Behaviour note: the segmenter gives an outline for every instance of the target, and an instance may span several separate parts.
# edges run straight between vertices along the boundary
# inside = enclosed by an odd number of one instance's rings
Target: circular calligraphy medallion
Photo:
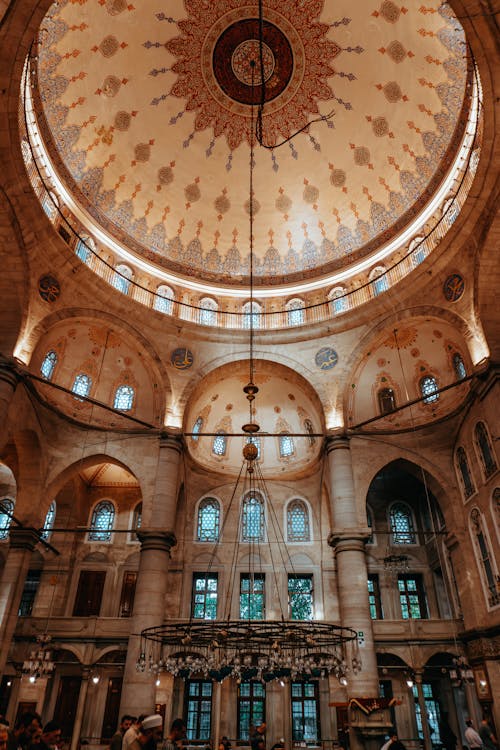
[[[446,300],[450,302],[455,302],[459,300],[463,294],[465,285],[464,278],[460,274],[456,273],[447,277],[443,285],[443,293]]]
[[[40,277],[38,284],[38,289],[40,296],[43,300],[51,303],[56,301],[60,294],[60,285],[58,281],[54,276],[48,274]]]
[[[315,359],[315,363],[318,368],[322,370],[328,370],[333,369],[336,365],[338,361],[338,355],[334,349],[330,347],[323,347],[316,352]]]
[[[262,80],[259,35],[259,22],[257,18],[247,18],[236,21],[226,28],[217,39],[212,55],[213,71],[216,81],[226,96],[235,101],[247,105],[256,104],[261,101],[261,90]],[[281,29],[268,21],[263,22],[262,62],[265,92],[264,101],[270,101],[277,98],[286,88],[292,76],[294,65],[292,49],[289,41]]]
[[[171,362],[174,367],[178,370],[184,370],[188,369],[192,366],[194,361],[194,357],[192,353],[189,349],[185,348],[178,348],[171,353]]]

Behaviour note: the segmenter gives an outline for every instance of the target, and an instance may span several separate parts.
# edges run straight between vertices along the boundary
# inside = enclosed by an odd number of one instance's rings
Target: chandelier
[[[345,687],[349,672],[356,674],[361,668],[356,630],[313,619],[289,619],[285,614],[281,598],[277,596],[280,612],[276,619],[261,619],[250,605],[244,618],[235,621],[231,616],[239,543],[243,536],[237,530],[224,615],[220,620],[208,619],[170,620],[164,624],[144,629],[141,633],[141,651],[135,667],[140,672],[149,672],[156,680],[163,671],[185,680],[197,675],[220,682],[227,678],[243,681],[254,679],[262,682],[317,678],[332,675]],[[224,525],[242,480],[243,486],[242,497],[259,497],[267,507],[263,510],[264,518],[270,519],[266,536],[269,555],[276,591],[278,587],[277,566],[294,574],[293,566],[259,463],[259,426],[256,421],[255,399],[259,389],[254,382],[254,331],[257,315],[254,311],[253,271],[254,267],[254,192],[253,187],[254,153],[256,140],[262,147],[262,115],[265,81],[262,60],[262,37],[254,57],[249,61],[253,95],[257,78],[261,88],[261,99],[256,120],[252,101],[250,120],[249,217],[249,267],[250,297],[249,336],[249,382],[242,388],[249,405],[249,421],[241,427],[246,436],[241,470],[232,493],[231,503],[225,514]],[[248,578],[252,585],[262,574],[256,571],[265,539],[245,539],[243,545],[250,548]],[[211,569],[219,543],[217,539],[207,569]],[[262,30],[262,5],[259,4],[259,26]],[[260,76],[256,71],[260,64]]]
[[[23,662],[22,670],[23,674],[27,676],[30,683],[34,683],[39,679],[45,677],[50,677],[55,667],[52,657],[52,653],[49,647],[52,637],[48,634],[43,634],[36,637],[37,648],[31,651],[28,659]]]

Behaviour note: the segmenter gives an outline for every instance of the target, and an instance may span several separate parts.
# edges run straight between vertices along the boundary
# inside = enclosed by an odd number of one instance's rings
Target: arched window
[[[500,603],[500,596],[497,587],[497,582],[498,578],[494,558],[491,552],[491,548],[488,536],[484,526],[482,515],[478,509],[474,508],[471,513],[471,532],[473,539],[475,552],[479,563],[480,575],[488,594],[488,602],[489,606],[494,606]]]
[[[478,447],[485,476],[488,477],[492,475],[497,469],[497,462],[493,452],[491,443],[486,426],[483,422],[478,422],[475,427],[475,438],[477,446]]]
[[[129,385],[120,385],[116,390],[114,398],[113,408],[122,411],[130,411],[133,406],[135,395],[135,391],[133,387]]]
[[[58,360],[57,354],[54,350],[50,350],[45,356],[41,365],[40,370],[43,377],[47,380],[51,380]]]
[[[257,493],[248,493],[243,500],[242,517],[242,541],[247,542],[260,542],[264,541],[264,505],[262,497]]]
[[[292,456],[294,453],[294,445],[293,438],[290,434],[286,432],[282,432],[279,436],[279,452],[280,458],[286,458]]]
[[[203,420],[201,416],[196,419],[196,420],[193,426],[192,431],[192,440],[196,442],[199,440],[199,433],[201,432],[203,425]]]
[[[11,516],[14,510],[14,503],[11,499],[7,498],[3,498],[0,502],[0,540],[8,538],[9,530],[12,520]]]
[[[47,192],[44,196],[41,202],[41,205],[43,209],[50,221],[54,222],[57,215],[58,211],[59,202],[57,196],[52,192]]]
[[[54,526],[56,514],[56,502],[52,501],[48,509],[45,519],[43,528],[41,531],[41,537],[46,540],[48,540],[52,532]]]
[[[80,373],[76,375],[76,376],[72,386],[72,391],[76,397],[87,397],[90,393],[92,382],[92,380],[90,376],[84,373]]]
[[[386,273],[386,269],[382,266],[373,269],[369,275],[369,279],[371,282],[372,291],[374,296],[377,296],[382,293],[388,290],[389,287],[388,280]]]
[[[197,531],[197,542],[215,542],[219,539],[220,519],[220,504],[214,497],[207,497],[201,501],[198,508]]]
[[[226,454],[227,446],[227,436],[226,432],[222,430],[218,430],[214,438],[213,437],[212,451],[215,455],[219,456],[223,456]]]
[[[111,533],[114,525],[115,511],[113,503],[104,499],[96,505],[93,511],[90,524],[90,530],[88,536],[89,541],[108,542],[111,540]]]
[[[134,508],[132,522],[132,529],[136,530],[140,529],[142,524],[142,518],[143,504],[141,500]]]
[[[392,543],[396,545],[409,544],[416,544],[416,534],[415,534],[412,514],[410,508],[404,503],[399,502],[392,505],[389,512],[390,525],[390,529],[392,537]]]
[[[261,441],[259,436],[255,435],[248,435],[245,439],[245,443],[247,444],[251,443],[255,445],[257,449],[257,460],[261,460]]]
[[[298,298],[293,298],[295,299],[290,300],[286,305],[288,324],[290,326],[298,326],[303,324],[305,320],[305,316],[304,303],[302,299]]]
[[[157,287],[154,299],[154,309],[162,313],[171,315],[173,310],[174,291],[169,286],[165,285],[161,285]]]
[[[437,401],[439,398],[439,394],[437,381],[434,377],[430,375],[425,375],[419,382],[419,386],[421,394],[424,403],[431,403]]]
[[[453,369],[454,369],[457,380],[463,380],[467,375],[467,373],[464,361],[460,354],[457,351],[453,356],[452,360],[453,364]]]
[[[340,314],[348,309],[348,303],[346,295],[346,291],[344,287],[336,287],[329,292],[328,298],[330,303],[330,307],[332,314]]]
[[[463,489],[465,500],[475,493],[475,488],[466,452],[464,448],[461,446],[457,448],[456,457],[456,461]]]
[[[442,210],[442,214],[446,219],[450,225],[454,223],[460,212],[458,201],[453,198],[449,198],[444,204]]]
[[[305,419],[304,422],[304,428],[308,435],[308,439],[307,437],[308,442],[311,447],[315,444],[316,440],[316,438],[314,434],[314,428],[312,423],[310,419]]]
[[[373,514],[371,509],[368,505],[366,508],[367,524],[370,530],[371,530],[371,534],[367,540],[367,544],[374,544],[373,523]]]
[[[310,542],[310,526],[308,509],[306,503],[299,499],[292,499],[287,506],[287,536],[288,542]]]
[[[86,264],[90,263],[92,256],[92,249],[94,252],[96,247],[94,240],[89,237],[83,237],[78,239],[75,248],[75,253],[80,260]]]
[[[392,412],[396,409],[396,405],[395,394],[393,389],[389,387],[384,387],[379,390],[377,394],[379,409],[381,414],[388,414]]]
[[[408,251],[411,256],[412,262],[414,267],[418,265],[424,261],[426,256],[425,239],[423,236],[418,236],[413,239],[409,244]]]
[[[218,307],[217,302],[211,298],[206,297],[201,299],[200,301],[199,320],[202,325],[212,326],[216,324]]]
[[[262,326],[262,308],[260,304],[254,301],[249,301],[244,304],[242,309],[243,313],[243,328],[248,330],[252,327],[254,329],[260,329]]]
[[[132,269],[128,266],[124,264],[120,264],[115,267],[115,272],[112,279],[112,284],[116,289],[124,294],[128,294],[131,280],[133,276]]]

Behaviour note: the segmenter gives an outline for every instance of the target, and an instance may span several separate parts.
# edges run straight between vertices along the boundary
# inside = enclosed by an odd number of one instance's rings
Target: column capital
[[[364,551],[366,542],[370,537],[373,531],[368,527],[360,527],[351,529],[335,530],[330,533],[328,537],[327,542],[330,547],[334,548],[336,552],[349,551]]]
[[[9,544],[11,549],[23,549],[33,551],[40,539],[39,533],[33,528],[14,527],[9,529]]]
[[[176,451],[182,454],[183,446],[183,440],[182,436],[179,431],[165,429],[160,432],[159,438],[160,448],[168,448]]]
[[[141,552],[151,550],[156,550],[165,551],[170,555],[171,548],[177,544],[177,541],[174,533],[170,531],[156,530],[151,530],[139,529],[136,533],[141,545]]]
[[[350,439],[347,435],[343,434],[332,434],[325,437],[325,448],[327,453],[336,450],[350,450]]]

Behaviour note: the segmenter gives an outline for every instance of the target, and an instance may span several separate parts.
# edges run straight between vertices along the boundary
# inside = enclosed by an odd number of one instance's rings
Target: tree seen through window
[[[305,575],[288,575],[288,593],[290,616],[292,620],[313,620],[313,580],[312,575],[307,574]]]

